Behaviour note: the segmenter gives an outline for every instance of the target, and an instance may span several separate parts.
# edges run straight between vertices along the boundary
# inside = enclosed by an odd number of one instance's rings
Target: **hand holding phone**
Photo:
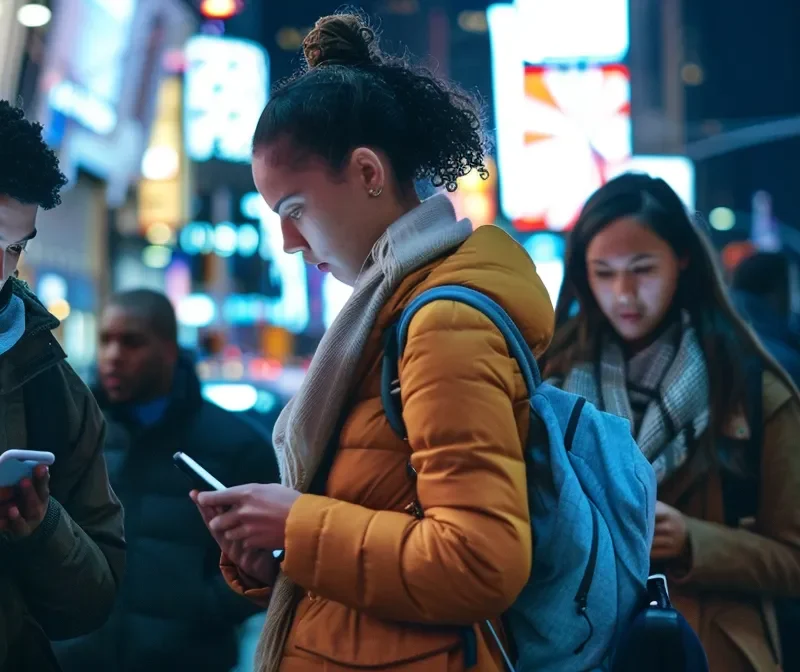
[[[56,460],[53,453],[41,451],[19,450],[8,450],[0,455],[0,488],[6,488],[18,485],[23,479],[32,477],[34,468],[38,465],[52,466]]]
[[[193,488],[199,491],[221,491],[226,489],[226,486],[213,476],[193,459],[189,456],[182,452],[176,452],[173,456],[173,461],[176,467],[184,473],[190,481]]]
[[[52,453],[12,450],[0,455],[0,482],[5,484],[0,489],[0,531],[9,530],[15,537],[26,537],[33,533],[43,521],[50,505],[49,474],[48,466],[54,463],[55,459]]]

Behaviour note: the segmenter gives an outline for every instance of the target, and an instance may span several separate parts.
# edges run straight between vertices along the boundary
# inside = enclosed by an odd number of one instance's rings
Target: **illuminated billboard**
[[[157,91],[163,74],[162,59],[165,52],[182,44],[193,30],[195,20],[189,8],[178,0],[60,0],[49,31],[41,74],[36,116],[45,128],[45,139],[59,154],[62,168],[70,180],[76,180],[79,167],[108,182],[107,199],[110,205],[117,206],[126,199],[129,187],[139,176],[154,114]]]
[[[694,165],[685,157],[632,156],[631,82],[627,67],[615,61],[627,55],[629,23],[626,0],[517,0],[516,4],[492,5],[487,12],[491,41],[498,166],[500,178],[500,209],[518,230],[569,230],[588,197],[611,178],[630,169],[662,178],[673,187],[690,209],[694,207]],[[587,31],[591,37],[577,39]]]
[[[629,47],[629,0],[517,0],[514,6],[509,6],[516,11],[518,25],[524,28],[524,38],[521,43],[525,60],[531,64],[584,62],[589,63],[615,63],[625,60]]]
[[[566,250],[566,245],[563,235],[547,232],[536,232],[522,239],[521,244],[534,262],[539,276],[548,292],[551,302],[555,306],[564,279],[565,271],[564,259]]]
[[[554,68],[530,65],[525,67],[523,107],[517,111],[522,120],[519,162],[516,170],[503,175],[506,188],[515,192],[513,218],[517,227],[524,230],[546,228],[562,231],[571,224],[589,194],[603,183],[607,165],[624,162],[631,154],[630,79],[626,68],[618,65],[583,68]]]
[[[187,153],[192,160],[202,162],[215,158],[223,161],[249,163],[251,156],[252,136],[268,98],[269,78],[269,60],[267,52],[258,44],[244,40],[208,35],[198,35],[191,38],[186,45],[186,55],[184,124]]]
[[[113,132],[116,127],[126,59],[130,50],[133,20],[136,9],[135,0],[69,0],[60,8],[59,19],[55,25],[54,50],[60,50],[59,58],[47,74],[47,101],[53,110],[73,119],[92,132],[103,135]],[[70,39],[60,39],[62,34]]]

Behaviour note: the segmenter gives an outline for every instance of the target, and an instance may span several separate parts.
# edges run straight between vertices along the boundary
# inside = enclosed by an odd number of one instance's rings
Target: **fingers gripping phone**
[[[193,487],[200,491],[220,491],[228,488],[213,476],[199,464],[189,456],[182,452],[176,452],[173,456],[173,461],[176,467],[182,471],[190,481]]]
[[[49,466],[55,463],[55,457],[53,453],[41,451],[17,450],[12,449],[0,454],[0,487],[11,487],[17,485],[21,480],[32,477],[35,467],[41,464]]]

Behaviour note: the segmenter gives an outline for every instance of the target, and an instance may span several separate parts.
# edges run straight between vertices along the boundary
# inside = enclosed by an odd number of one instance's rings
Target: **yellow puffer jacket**
[[[456,284],[480,290],[501,304],[514,320],[537,355],[548,345],[554,324],[550,299],[526,252],[505,233],[493,227],[481,227],[455,252],[408,276],[382,310],[364,352],[357,380],[361,381],[340,438],[340,447],[328,479],[326,497],[304,495],[294,504],[287,523],[284,572],[306,591],[297,610],[281,667],[281,672],[364,670],[376,669],[409,672],[464,671],[460,629],[500,615],[511,605],[529,577],[532,559],[523,447],[528,429],[528,391],[502,337],[486,316],[462,304],[442,300],[424,307],[413,320],[399,370],[408,443],[395,436],[386,419],[380,399],[381,335],[415,296],[434,286]],[[485,627],[474,626],[478,641],[478,663],[473,672],[497,672],[504,669],[500,655]],[[232,586],[256,600],[268,600],[269,590],[243,591],[232,567],[222,567]],[[426,514],[419,520],[405,511],[416,495]],[[418,474],[415,485],[408,475],[409,459]]]

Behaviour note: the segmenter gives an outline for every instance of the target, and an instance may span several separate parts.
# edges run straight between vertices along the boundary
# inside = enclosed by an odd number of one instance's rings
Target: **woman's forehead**
[[[594,236],[587,247],[587,257],[593,258],[611,256],[616,257],[640,254],[659,254],[669,249],[668,243],[661,238],[651,229],[633,217],[625,217],[614,221]]]

